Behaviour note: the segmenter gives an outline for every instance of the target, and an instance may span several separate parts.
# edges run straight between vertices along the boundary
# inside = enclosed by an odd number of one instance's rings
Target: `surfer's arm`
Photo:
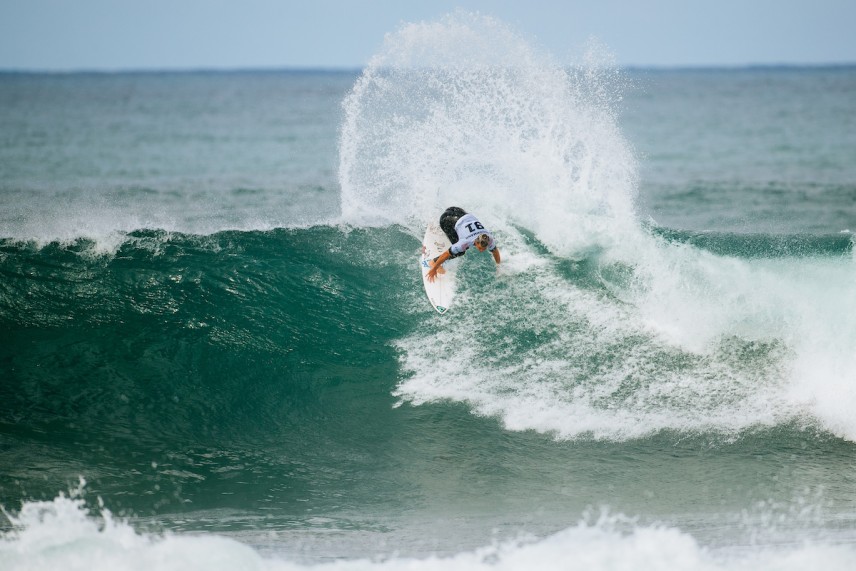
[[[429,270],[426,275],[429,281],[429,282],[433,282],[436,276],[437,272],[444,262],[450,258],[450,253],[448,249],[439,256],[434,261],[432,266]]]
[[[501,260],[500,256],[500,252],[498,248],[494,248],[494,250],[490,253],[492,254],[496,264],[499,265]]]

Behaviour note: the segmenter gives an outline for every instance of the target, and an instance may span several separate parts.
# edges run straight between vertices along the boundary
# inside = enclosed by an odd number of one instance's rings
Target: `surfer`
[[[433,282],[439,269],[447,260],[464,255],[470,246],[474,246],[481,252],[486,250],[490,251],[497,265],[500,264],[500,253],[491,234],[473,214],[468,213],[461,208],[452,206],[446,209],[440,218],[440,227],[453,245],[434,260],[432,266],[426,275],[428,280]]]

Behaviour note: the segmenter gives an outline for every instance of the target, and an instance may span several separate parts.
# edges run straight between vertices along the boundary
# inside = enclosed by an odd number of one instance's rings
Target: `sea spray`
[[[433,219],[447,206],[455,203],[536,231],[540,240],[561,253],[575,252],[583,245],[606,241],[611,234],[630,225],[612,219],[626,219],[632,210],[635,164],[631,150],[618,131],[612,109],[591,101],[612,75],[603,78],[591,72],[563,68],[548,55],[535,48],[502,23],[487,17],[458,12],[437,22],[409,24],[386,37],[383,51],[374,57],[344,102],[345,116],[340,145],[340,180],[342,188],[342,211],[344,220],[393,222],[409,226]]]
[[[406,376],[395,393],[405,401],[417,403],[446,399],[467,402],[480,414],[499,415],[510,430],[536,429],[569,439],[585,435],[613,439],[640,437],[660,430],[713,431],[734,435],[749,428],[793,422],[815,423],[840,435],[856,439],[856,426],[845,412],[856,406],[852,368],[856,324],[843,317],[855,302],[846,277],[852,274],[852,258],[800,257],[783,260],[745,259],[715,254],[669,240],[641,224],[633,210],[637,186],[636,159],[617,122],[619,74],[591,57],[583,66],[563,66],[504,25],[488,17],[459,12],[435,22],[406,25],[387,38],[344,102],[345,117],[339,149],[343,219],[355,224],[396,224],[417,229],[452,203],[476,211],[497,234],[507,264],[493,281],[469,259],[455,309],[439,328],[432,323],[397,342]],[[804,288],[806,274],[824,275]]]

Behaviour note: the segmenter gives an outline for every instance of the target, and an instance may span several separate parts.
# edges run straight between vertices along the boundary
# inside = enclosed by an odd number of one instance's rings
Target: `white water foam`
[[[17,515],[6,514],[15,529],[0,537],[0,568],[8,570],[110,570],[157,569],[162,570],[215,569],[264,569],[262,559],[250,548],[234,541],[216,536],[196,537],[158,536],[139,534],[126,523],[114,520],[109,511],[102,510],[100,517],[91,516],[82,499],[61,495],[50,502],[26,502]]]
[[[340,154],[343,219],[354,224],[399,224],[417,229],[452,204],[475,211],[498,236],[506,265],[500,280],[477,280],[472,260],[463,261],[461,294],[446,320],[427,319],[424,328],[398,342],[407,376],[396,391],[403,400],[417,404],[446,399],[469,403],[478,414],[498,415],[509,429],[544,431],[561,437],[634,438],[665,429],[735,433],[753,427],[788,423],[813,424],[856,441],[856,330],[853,258],[793,258],[758,260],[720,256],[650,235],[635,218],[636,161],[615,120],[622,80],[597,48],[577,66],[564,67],[494,19],[460,12],[434,22],[408,24],[386,38],[383,50],[373,59],[346,100]]]
[[[852,569],[856,559],[856,549],[851,545],[836,545],[806,541],[713,552],[701,545],[690,535],[675,528],[659,526],[641,526],[621,515],[602,515],[592,522],[589,517],[578,524],[546,538],[524,537],[445,557],[436,556],[421,558],[394,556],[372,560],[342,560],[331,563],[306,564],[290,561],[287,556],[264,557],[250,547],[229,538],[215,535],[140,534],[125,522],[115,520],[103,507],[99,515],[90,513],[82,499],[62,495],[49,502],[26,502],[17,514],[7,514],[14,529],[0,535],[0,568],[10,571],[84,570],[88,571],[149,570],[190,570],[247,569],[279,571],[317,570],[425,570],[487,570],[577,569],[589,571],[650,569],[698,571],[717,570],[801,570],[811,568],[838,570]],[[290,547],[284,544],[282,552],[287,553]]]

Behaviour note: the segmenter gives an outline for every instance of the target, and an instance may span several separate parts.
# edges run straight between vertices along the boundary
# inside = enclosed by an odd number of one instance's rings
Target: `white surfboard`
[[[455,275],[454,264],[447,262],[439,269],[433,282],[428,281],[427,274],[432,266],[434,259],[449,248],[451,244],[445,234],[436,223],[430,223],[427,228],[423,241],[420,257],[420,262],[424,287],[429,300],[438,313],[443,314],[449,309],[455,292]]]

